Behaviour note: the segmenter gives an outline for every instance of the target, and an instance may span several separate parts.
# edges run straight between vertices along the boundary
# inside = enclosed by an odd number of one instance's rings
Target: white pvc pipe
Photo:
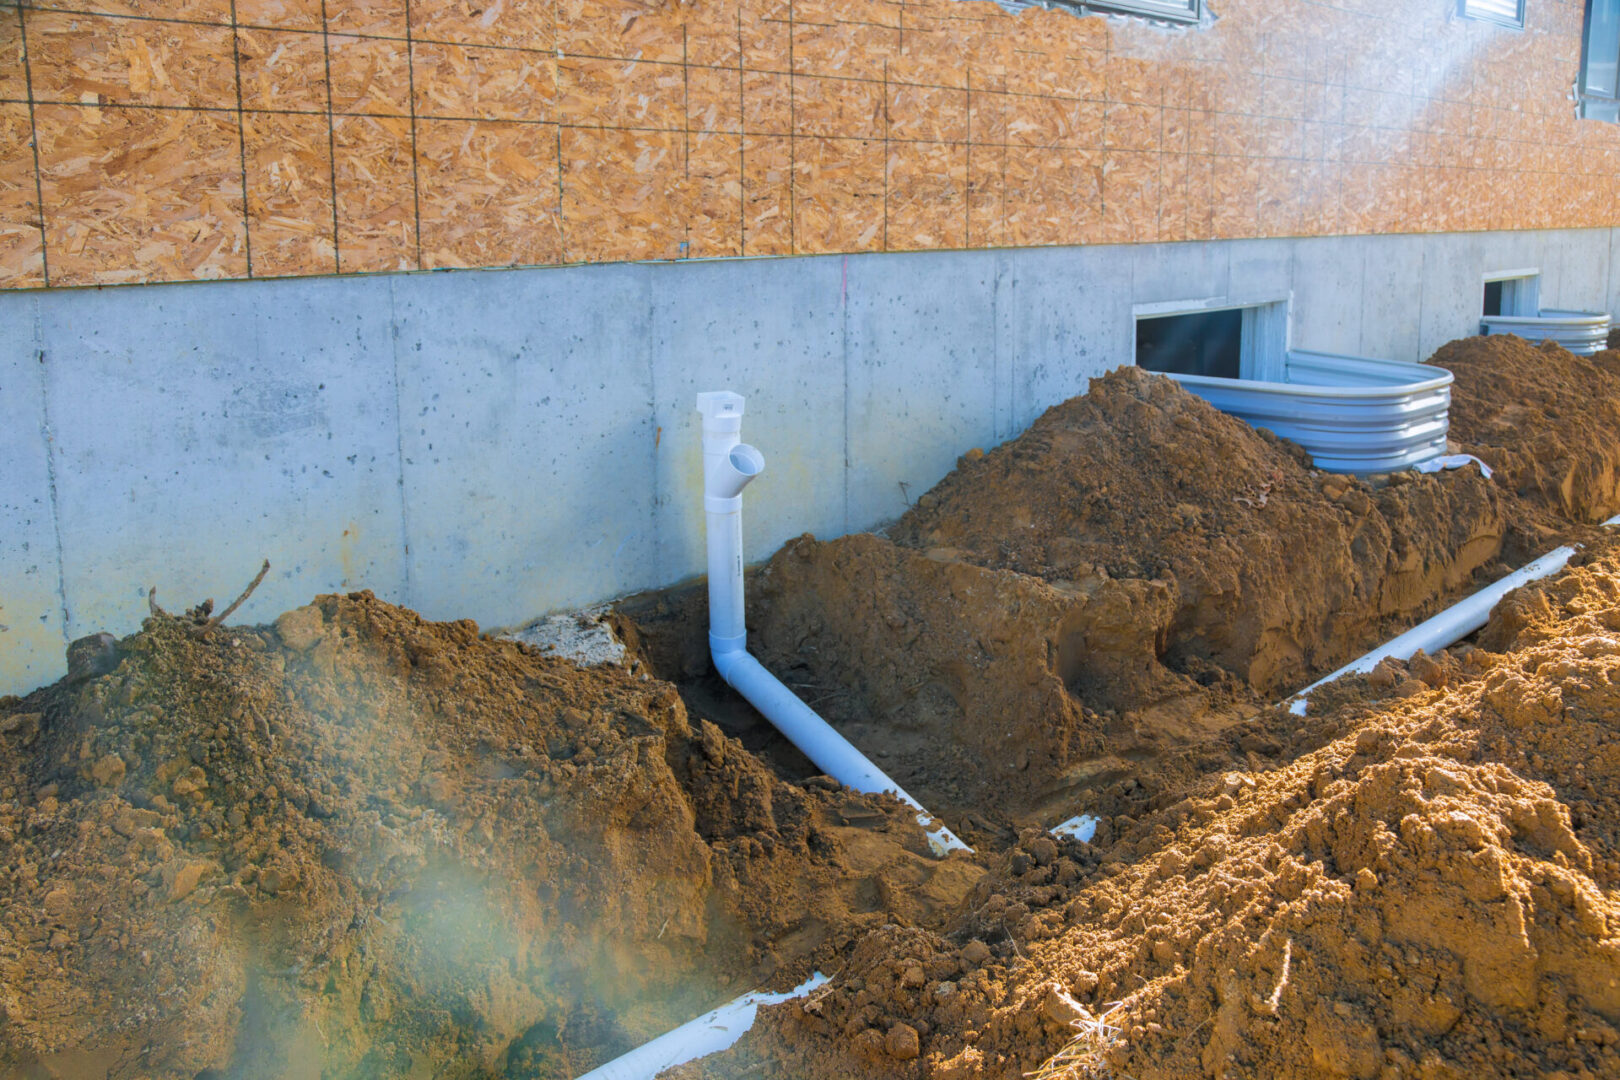
[[[818,972],[805,982],[786,993],[750,993],[699,1017],[581,1076],[577,1080],[653,1080],[662,1071],[731,1047],[753,1026],[759,1006],[784,1002],[803,996],[825,984],[829,978]]]
[[[935,854],[971,849],[935,819],[913,798],[746,652],[741,521],[741,491],[765,469],[760,451],[739,441],[745,399],[732,392],[699,393],[696,407],[703,417],[705,504],[707,520],[711,653],[717,672],[825,773],[853,790],[869,793],[891,793],[918,811],[918,819]]]
[[[1411,659],[1419,650],[1434,654],[1484,626],[1494,608],[1506,594],[1523,585],[1549,576],[1564,568],[1579,548],[1567,545],[1552,550],[1530,563],[1298,692],[1289,702],[1290,713],[1302,716],[1306,714],[1308,697],[1313,691],[1346,675],[1370,672],[1386,658]],[[1604,527],[1620,524],[1620,514],[1603,522]]]

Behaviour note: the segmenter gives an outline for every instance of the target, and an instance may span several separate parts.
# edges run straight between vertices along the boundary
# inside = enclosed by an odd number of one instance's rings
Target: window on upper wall
[[[1620,122],[1620,0],[1587,0],[1581,67],[1577,86],[1578,114],[1581,118]]]
[[[1459,13],[1464,17],[1493,22],[1512,27],[1522,29],[1525,24],[1525,0],[1459,0]]]
[[[1131,14],[1182,22],[1197,22],[1201,17],[1202,0],[1101,0],[1097,2],[1084,0],[1078,5],[1088,11]]]

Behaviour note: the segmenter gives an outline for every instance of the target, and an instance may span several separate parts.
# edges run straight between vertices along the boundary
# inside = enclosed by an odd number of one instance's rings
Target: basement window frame
[[[1192,24],[1200,22],[1203,16],[1203,0],[1077,0],[1072,6],[1078,8],[1080,14],[1111,14],[1136,16],[1179,23]]]
[[[1132,304],[1130,363],[1138,368],[1139,325],[1142,320],[1192,315],[1206,315],[1224,311],[1238,310],[1243,313],[1239,339],[1239,373],[1236,381],[1285,382],[1288,354],[1292,346],[1292,292],[1280,295],[1266,295],[1250,298],[1211,297],[1199,299]],[[1164,375],[1151,368],[1142,369]],[[1220,378],[1225,376],[1198,376]]]
[[[1583,21],[1581,61],[1575,88],[1577,118],[1620,123],[1620,0],[1586,0]],[[1613,66],[1607,75],[1610,84],[1594,89],[1592,84],[1594,21],[1594,14],[1601,6],[1607,27],[1614,32],[1614,41],[1606,36],[1602,42],[1606,68]]]
[[[1540,268],[1531,267],[1487,272],[1482,275],[1481,284],[1482,294],[1492,283],[1502,283],[1503,289],[1500,305],[1502,310],[1493,316],[1485,311],[1484,296],[1481,297],[1481,318],[1497,317],[1510,318],[1538,317],[1540,309]]]
[[[1459,17],[1476,21],[1480,21],[1521,31],[1525,29],[1527,0],[1516,0],[1516,15],[1508,16],[1492,10],[1482,5],[1481,0],[1457,0],[1457,12]]]

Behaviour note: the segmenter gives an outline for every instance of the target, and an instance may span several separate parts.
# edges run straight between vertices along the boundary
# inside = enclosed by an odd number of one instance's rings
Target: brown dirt
[[[637,598],[614,615],[633,662],[587,670],[459,623],[433,624],[364,593],[322,598],[269,626],[196,635],[194,620],[159,617],[124,642],[75,644],[71,679],[0,708],[0,1077],[571,1077],[745,989],[793,984],[815,966],[838,977],[810,1000],[765,1011],[755,1037],[679,1077],[1068,1077],[1620,1076],[1620,701],[1620,552],[1603,540],[1563,578],[1509,598],[1479,641],[1325,689],[1302,721],[1266,704],[1501,570],[1620,506],[1610,354],[1589,361],[1495,337],[1448,346],[1458,377],[1454,434],[1504,473],[1492,484],[1473,471],[1357,480],[1313,472],[1299,449],[1222,415],[1160,377],[1121,370],[989,455],[972,452],[887,535],[795,540],[749,577],[751,642],[767,664],[981,851],[936,863],[895,803],[841,792],[768,728],[709,672],[701,588]],[[1083,809],[1103,818],[1092,844],[1056,840],[1039,829]]]
[[[882,747],[894,778],[938,813],[1029,812],[1042,821],[1076,789],[1111,782],[1179,741],[1199,738],[1273,695],[1298,687],[1378,642],[1383,625],[1460,586],[1498,555],[1507,525],[1505,500],[1474,468],[1435,476],[1396,475],[1377,485],[1311,470],[1297,449],[1209,406],[1163,377],[1128,367],[1093,382],[1090,393],[1050,409],[1023,435],[988,454],[972,453],[883,538],[860,534],[822,543],[806,537],[785,546],[751,582],[751,642],[767,664],[820,695],[822,710],[859,745]]]
[[[1537,346],[1511,334],[1458,340],[1441,348],[1430,361],[1455,373],[1451,415],[1451,439],[1464,451],[1490,463],[1503,487],[1525,498],[1533,507],[1552,511],[1554,531],[1560,521],[1597,522],[1620,511],[1620,367],[1620,353],[1605,352],[1590,358],[1577,356],[1550,342]]]
[[[0,1014],[0,1077],[571,1077],[756,984],[795,980],[871,924],[929,919],[957,902],[979,872],[967,862],[936,863],[899,807],[822,784],[789,786],[711,723],[691,720],[672,686],[616,666],[582,669],[511,642],[482,638],[471,622],[434,624],[361,593],[324,597],[264,628],[220,630],[199,639],[190,620],[158,617],[122,643],[79,645],[79,662],[107,673],[0,702]]]
[[[1045,1076],[1218,1077],[1600,1077],[1620,1075],[1620,645],[1620,546],[1606,543],[1565,575],[1510,596],[1483,635],[1481,648],[1376,674],[1323,715],[1283,719],[1319,747],[1264,769],[1234,769],[1191,783],[1177,800],[1137,820],[1116,820],[1113,840],[1085,846],[1029,831],[974,893],[971,910],[942,933],[887,925],[856,944],[841,978],[815,1000],[769,1009],[744,1044],[682,1076],[1016,1078],[1049,1062]],[[1116,1031],[1099,1039],[1075,1037],[1102,1015]]]

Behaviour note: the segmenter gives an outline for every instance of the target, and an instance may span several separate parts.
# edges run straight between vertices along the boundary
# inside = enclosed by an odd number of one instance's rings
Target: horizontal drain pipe
[[[577,1080],[653,1080],[660,1072],[731,1047],[753,1026],[759,1006],[780,1003],[807,995],[828,982],[828,977],[818,972],[802,984],[785,993],[753,993],[747,994],[668,1032],[581,1076]]]
[[[1548,577],[1564,568],[1579,549],[1579,545],[1565,545],[1551,551],[1363,656],[1304,688],[1285,702],[1293,715],[1306,716],[1309,695],[1316,690],[1347,675],[1371,673],[1386,657],[1409,661],[1419,651],[1434,653],[1453,644],[1484,626],[1492,610],[1508,593],[1525,584]],[[1096,816],[1081,814],[1049,829],[1055,835],[1090,842],[1100,821]],[[1601,522],[1602,527],[1620,526],[1620,514]]]
[[[742,490],[764,470],[764,456],[755,448],[739,441],[745,399],[733,392],[700,392],[696,406],[702,417],[711,655],[717,672],[810,759],[819,768],[845,786],[864,793],[891,793],[917,811],[931,848],[937,855],[972,850],[751,656],[746,649],[741,518]]]
[[[1548,577],[1565,567],[1581,545],[1565,545],[1548,552],[1537,559],[1300,691],[1288,701],[1290,713],[1301,716],[1306,714],[1309,695],[1319,688],[1347,675],[1369,673],[1386,658],[1409,660],[1420,650],[1431,654],[1451,645],[1484,626],[1494,608],[1506,594],[1525,584]],[[1620,514],[1601,522],[1602,527],[1620,526]]]

